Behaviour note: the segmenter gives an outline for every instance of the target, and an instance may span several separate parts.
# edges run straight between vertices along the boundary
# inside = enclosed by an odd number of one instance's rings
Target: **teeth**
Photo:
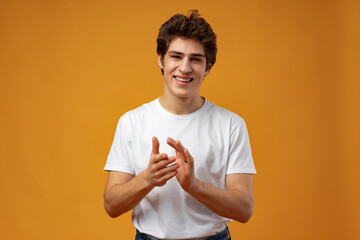
[[[188,79],[177,77],[175,75],[175,79],[176,79],[183,82],[189,82],[193,79],[192,78]]]

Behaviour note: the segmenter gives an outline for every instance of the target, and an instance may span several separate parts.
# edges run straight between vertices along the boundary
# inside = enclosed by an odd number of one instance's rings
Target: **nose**
[[[180,64],[179,70],[183,73],[190,73],[191,71],[191,64],[188,58],[183,58],[183,59]]]

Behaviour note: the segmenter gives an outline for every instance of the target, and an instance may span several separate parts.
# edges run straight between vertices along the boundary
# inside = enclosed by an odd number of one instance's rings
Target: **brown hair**
[[[191,10],[188,12],[188,16],[181,14],[176,14],[163,24],[159,30],[157,41],[157,52],[161,57],[163,59],[169,47],[171,41],[177,37],[182,37],[194,39],[199,41],[203,44],[204,48],[204,52],[206,57],[206,70],[210,69],[210,65],[213,66],[216,60],[217,49],[216,40],[216,35],[213,31],[210,25],[201,17],[197,10]]]

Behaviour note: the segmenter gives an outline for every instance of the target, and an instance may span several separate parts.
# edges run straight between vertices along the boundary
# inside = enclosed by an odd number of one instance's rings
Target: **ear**
[[[160,54],[158,54],[158,65],[159,65],[162,70],[163,68],[163,60]]]
[[[212,67],[212,66],[213,65],[209,64],[209,68],[208,69],[205,73],[205,75],[206,77],[209,73],[210,75],[210,71]]]

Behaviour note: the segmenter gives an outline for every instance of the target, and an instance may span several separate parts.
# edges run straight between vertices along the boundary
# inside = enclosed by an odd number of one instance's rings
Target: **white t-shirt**
[[[226,174],[241,173],[256,174],[252,158],[248,134],[244,120],[237,115],[206,100],[204,104],[199,110],[187,115],[175,115],[165,110],[157,99],[153,101],[126,113],[119,120],[110,152],[104,170],[113,171],[119,171],[131,174],[137,175],[148,167],[152,146],[152,137],[156,136],[160,143],[160,153],[166,153],[170,156],[175,156],[175,150],[166,143],[166,139],[170,137],[181,142],[194,158],[195,174],[196,178],[219,189],[226,189],[225,178]],[[225,228],[225,224],[231,220],[220,216],[214,213],[183,190],[175,177],[161,187],[156,187],[134,208],[132,216],[134,226],[141,232],[162,239],[184,239],[204,237],[218,233]]]

